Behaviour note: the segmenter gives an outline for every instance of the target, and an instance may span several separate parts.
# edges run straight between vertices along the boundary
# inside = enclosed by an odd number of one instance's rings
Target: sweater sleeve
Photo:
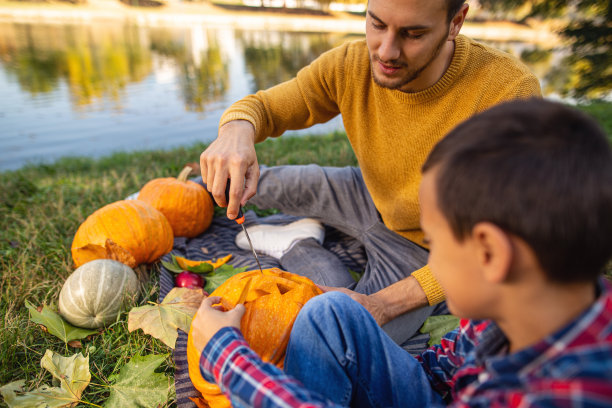
[[[431,272],[429,265],[425,265],[425,266],[413,272],[411,276],[415,278],[425,293],[426,294],[429,305],[433,305],[442,302],[445,298],[442,288],[438,282],[434,277]]]
[[[260,142],[269,137],[278,137],[287,130],[291,130],[307,128],[315,124],[326,122],[339,114],[338,100],[341,96],[344,83],[344,65],[351,63],[345,60],[351,43],[347,43],[323,54],[309,65],[301,69],[295,78],[270,88],[245,97],[228,108],[221,117],[219,127],[232,120],[246,120],[253,124],[256,132],[255,142]]]

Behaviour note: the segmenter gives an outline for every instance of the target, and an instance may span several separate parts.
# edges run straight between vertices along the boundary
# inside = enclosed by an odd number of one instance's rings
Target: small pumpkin
[[[107,205],[95,211],[80,225],[73,240],[71,249],[74,265],[78,267],[93,259],[105,257],[106,250],[91,250],[97,246],[107,248],[112,244],[115,252],[121,249],[128,251],[133,257],[135,265],[152,262],[173,249],[173,235],[171,226],[163,214],[145,202],[134,200],[122,200]]]
[[[145,184],[138,195],[138,200],[144,201],[160,211],[166,216],[172,227],[175,236],[192,238],[205,231],[211,224],[214,213],[214,207],[211,197],[203,186],[187,179],[192,167],[186,166],[177,178],[170,177],[154,179]]]
[[[243,303],[246,310],[241,322],[241,331],[252,349],[265,361],[272,363],[282,368],[286,349],[292,327],[299,311],[308,300],[322,292],[310,279],[275,268],[244,272],[233,276],[220,285],[210,296],[222,296],[222,305],[227,311],[239,303]],[[187,346],[188,365],[190,378],[196,389],[198,389],[211,408],[230,407],[230,402],[222,393],[217,385],[209,383],[201,376],[199,365],[200,351],[193,345],[192,330],[190,329]]]
[[[119,313],[134,300],[138,293],[139,287],[138,279],[134,271],[123,263],[114,260],[104,259],[97,259],[80,266],[68,277],[61,290],[59,298],[59,312],[67,321],[76,326],[86,328],[98,328],[114,321]]]

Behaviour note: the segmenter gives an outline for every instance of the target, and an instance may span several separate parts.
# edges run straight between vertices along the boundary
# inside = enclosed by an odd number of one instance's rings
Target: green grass
[[[126,314],[102,333],[83,343],[83,350],[65,346],[62,341],[44,332],[35,324],[31,323],[24,303],[26,299],[35,305],[47,304],[56,307],[60,290],[65,280],[73,270],[70,249],[73,236],[81,222],[91,213],[104,205],[123,198],[139,189],[151,178],[177,176],[185,163],[199,161],[199,156],[206,146],[201,143],[190,147],[172,150],[116,154],[99,160],[84,158],[65,158],[52,165],[29,166],[17,171],[0,173],[0,289],[0,368],[0,385],[21,379],[34,386],[51,383],[51,376],[40,369],[40,360],[46,349],[68,356],[88,349],[93,383],[106,384],[111,374],[117,373],[129,358],[137,354],[167,354],[170,350],[162,343],[139,331],[128,333]],[[344,133],[336,133],[326,136],[274,139],[256,147],[260,163],[269,165],[318,163],[337,166],[356,165],[356,160]],[[99,405],[109,396],[104,388],[90,385],[85,391],[83,400]],[[157,300],[158,289],[154,282],[159,270],[154,266],[150,270],[152,278],[140,303]],[[162,368],[169,375],[173,375],[173,364],[169,356]]]
[[[606,102],[600,101],[598,102],[592,102],[591,104],[578,106],[579,108],[587,113],[597,120],[612,141],[612,102]]]
[[[200,160],[199,156],[206,146],[201,143],[189,147],[171,150],[116,154],[97,160],[85,158],[65,158],[51,165],[31,165],[16,171],[0,173],[0,298],[0,380],[0,385],[24,378],[33,388],[51,382],[51,377],[40,369],[40,360],[46,349],[68,356],[80,351],[89,353],[93,383],[104,384],[133,356],[139,354],[166,354],[170,351],[165,345],[140,331],[128,334],[125,314],[101,334],[83,342],[83,349],[75,349],[43,331],[30,321],[24,303],[26,299],[35,305],[47,304],[55,307],[63,283],[73,270],[70,249],[72,239],[77,228],[87,215],[106,204],[119,200],[138,190],[151,178],[177,176],[184,164]],[[356,165],[356,159],[343,132],[329,135],[271,140],[256,147],[260,164],[276,165],[316,163],[335,166]],[[598,119],[612,139],[612,103],[596,103],[582,108]],[[109,395],[104,387],[89,386],[85,391],[83,400],[100,406]],[[154,284],[158,271],[155,265],[150,270],[152,278],[140,302],[157,301],[158,287]],[[169,375],[173,375],[173,364],[169,356],[161,369]]]

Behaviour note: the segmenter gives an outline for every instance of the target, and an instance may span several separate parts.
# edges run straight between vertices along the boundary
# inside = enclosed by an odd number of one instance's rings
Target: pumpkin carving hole
[[[255,289],[256,298],[257,297],[262,297],[266,295],[270,294],[270,292],[266,290],[259,289]]]
[[[286,293],[293,289],[293,288],[288,286],[281,283],[277,283],[277,286],[281,295]]]

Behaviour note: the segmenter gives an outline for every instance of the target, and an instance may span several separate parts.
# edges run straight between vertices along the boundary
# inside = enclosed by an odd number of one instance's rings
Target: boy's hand
[[[203,300],[192,322],[192,338],[194,345],[199,351],[203,350],[211,338],[221,329],[225,327],[235,327],[240,329],[241,319],[245,311],[244,304],[238,304],[234,309],[227,311],[221,310],[221,306],[213,307],[212,305],[220,302],[221,297],[217,296],[209,296]]]

